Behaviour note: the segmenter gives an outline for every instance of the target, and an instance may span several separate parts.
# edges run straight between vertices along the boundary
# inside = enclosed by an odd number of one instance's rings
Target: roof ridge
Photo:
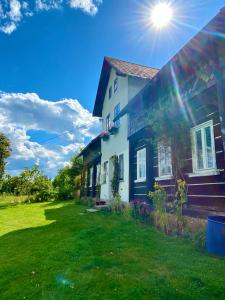
[[[131,62],[116,58],[108,56],[105,56],[105,59],[111,59],[126,63],[133,65],[134,65],[147,68],[156,70],[160,70],[160,69],[148,66],[141,64]]]

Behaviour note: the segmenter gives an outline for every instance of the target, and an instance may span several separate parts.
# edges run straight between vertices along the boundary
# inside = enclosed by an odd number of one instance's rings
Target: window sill
[[[163,176],[157,177],[155,179],[156,181],[160,181],[173,179],[175,178],[171,175],[167,175]]]
[[[192,177],[202,177],[211,176],[215,176],[220,174],[220,170],[214,169],[216,170],[210,170],[212,171],[207,170],[202,172],[196,173],[190,173],[187,175],[191,178]]]
[[[133,182],[137,183],[146,182],[146,178],[142,178],[144,179],[138,179]]]

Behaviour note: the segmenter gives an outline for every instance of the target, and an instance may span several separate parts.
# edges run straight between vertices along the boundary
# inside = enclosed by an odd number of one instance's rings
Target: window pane
[[[119,157],[119,174],[120,180],[123,180],[124,178],[124,157],[125,156],[121,155]]]
[[[171,175],[172,174],[171,157],[171,148],[169,145],[161,144],[160,143],[158,152],[159,158],[159,176]]]
[[[142,155],[141,165],[142,173],[142,178],[145,178],[146,176],[146,149],[142,149],[141,151]]]
[[[110,127],[110,116],[109,114],[106,118],[106,131],[108,131]]]
[[[212,168],[214,167],[213,160],[213,153],[212,144],[211,129],[210,127],[206,127],[205,130],[206,146],[206,150],[207,156],[206,160],[207,160],[206,162],[207,168]]]
[[[146,178],[146,150],[144,147],[144,149],[137,151],[137,179],[142,179]]]
[[[117,77],[114,81],[114,92],[116,92],[118,87],[118,79]]]
[[[112,87],[110,87],[109,90],[109,100],[112,96]]]
[[[116,107],[114,109],[114,118],[117,117],[120,112],[120,104],[116,105]],[[115,126],[118,127],[120,126],[120,119],[115,122]]]
[[[200,130],[196,132],[196,146],[197,162],[197,169],[202,169],[204,168],[203,159],[203,152],[202,141],[202,137],[201,130]]]

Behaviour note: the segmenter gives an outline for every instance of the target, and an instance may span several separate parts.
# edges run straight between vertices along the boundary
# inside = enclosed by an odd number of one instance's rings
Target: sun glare
[[[173,16],[173,12],[172,8],[170,4],[161,2],[161,3],[156,4],[152,9],[151,12],[151,21],[154,27],[158,29],[162,29],[162,28],[167,26],[170,22]]]

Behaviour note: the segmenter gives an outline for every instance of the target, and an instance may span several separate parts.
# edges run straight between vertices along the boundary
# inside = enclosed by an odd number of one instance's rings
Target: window
[[[106,118],[106,130],[107,132],[110,128],[110,114],[108,114]]]
[[[107,181],[108,166],[108,161],[106,161],[105,163],[104,161],[103,168],[103,175],[102,182],[104,185]]]
[[[96,185],[100,185],[100,180],[101,170],[101,166],[99,163],[96,167]]]
[[[138,151],[137,152],[137,181],[146,181],[146,148],[144,148]]]
[[[93,168],[94,167],[90,168],[90,172],[89,183],[89,187],[92,187],[93,181]]]
[[[120,104],[117,104],[114,109],[114,118],[115,118],[119,115],[120,111]],[[116,120],[118,121],[114,121],[116,122],[114,123],[116,127],[120,127],[120,119]]]
[[[124,155],[122,154],[118,156],[120,157],[118,159],[119,167],[119,178],[121,181],[124,180]]]
[[[112,86],[110,86],[109,91],[109,99],[111,99],[112,95]]]
[[[172,165],[171,150],[171,146],[168,144],[163,143],[159,143],[158,146],[158,163],[159,173],[159,177],[170,176],[172,175]]]
[[[118,79],[117,77],[114,81],[114,93],[117,91],[118,87]]]
[[[213,122],[212,120],[202,124],[191,129],[192,149],[193,172],[196,173],[200,173],[206,171],[215,170],[216,168],[215,150],[214,137]]]
[[[85,171],[85,186],[87,189],[88,185],[88,173],[89,172]]]

